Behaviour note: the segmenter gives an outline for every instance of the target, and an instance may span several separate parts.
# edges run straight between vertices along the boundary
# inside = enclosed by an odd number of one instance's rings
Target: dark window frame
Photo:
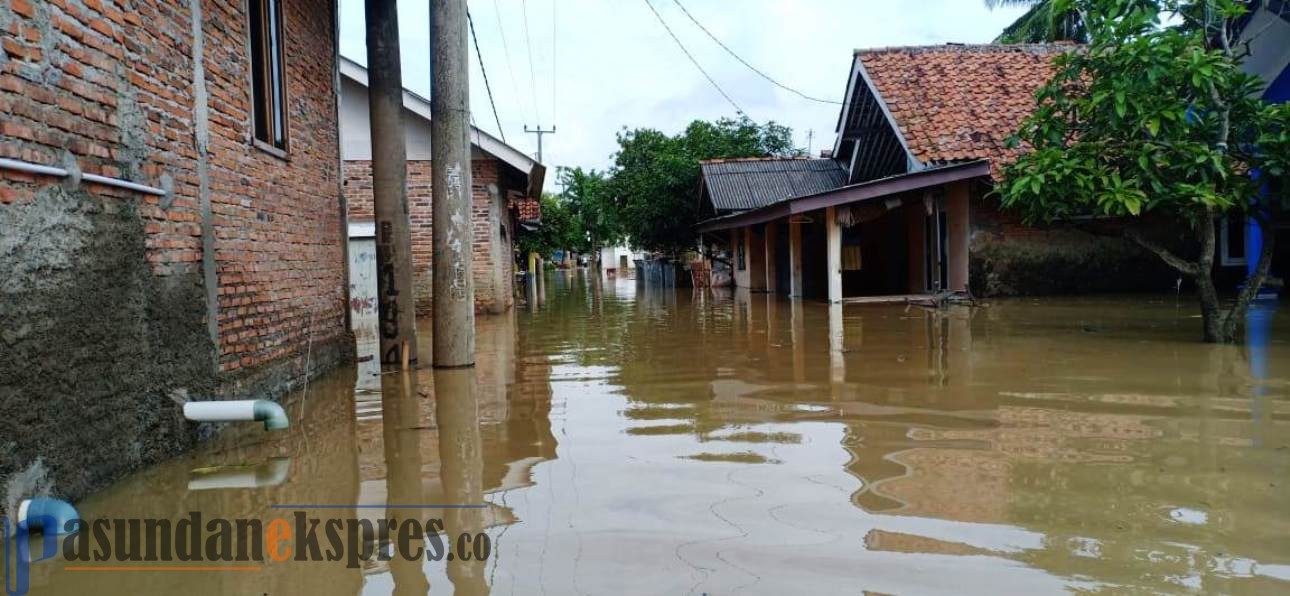
[[[285,47],[282,0],[247,0],[247,55],[249,64],[251,139],[254,146],[280,157],[285,157],[290,148],[289,122],[287,112],[287,89]]]

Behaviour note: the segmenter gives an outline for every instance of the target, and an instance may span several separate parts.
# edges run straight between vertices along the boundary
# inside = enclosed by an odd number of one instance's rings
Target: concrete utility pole
[[[471,262],[473,240],[471,199],[472,181],[469,130],[469,92],[466,0],[436,0],[431,6],[432,40],[432,87],[431,112],[433,232],[433,338],[435,367],[454,367],[473,366],[475,360],[474,293]]]
[[[410,228],[406,184],[406,153],[402,114],[402,92],[397,5],[396,0],[366,0],[365,7],[369,83],[368,87],[372,158],[372,179],[376,235],[378,302],[381,362],[385,364],[416,361],[416,337]]]
[[[537,135],[537,161],[544,164],[543,157],[542,141],[545,134],[554,134],[557,128],[553,125],[551,129],[547,130],[543,130],[540,125],[531,130],[526,124],[524,129],[526,133]]]

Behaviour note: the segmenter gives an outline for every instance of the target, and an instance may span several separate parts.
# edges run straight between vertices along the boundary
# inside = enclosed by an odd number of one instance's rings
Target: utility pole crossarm
[[[549,134],[553,134],[556,132],[556,128],[553,124],[549,130],[543,130],[540,124],[530,130],[529,125],[525,125],[524,129],[526,133],[537,135],[537,161],[540,163],[544,163],[543,156],[543,135]]]

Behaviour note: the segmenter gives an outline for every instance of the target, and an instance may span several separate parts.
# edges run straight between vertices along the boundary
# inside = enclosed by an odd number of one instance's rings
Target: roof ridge
[[[771,156],[766,156],[762,157],[717,158],[705,159],[700,160],[700,164],[713,164],[743,162],[768,161],[801,161],[815,159],[808,156],[787,156],[783,157]]]
[[[1008,44],[988,43],[962,43],[950,42],[941,44],[923,45],[883,46],[871,48],[858,48],[853,51],[853,55],[888,53],[898,52],[919,53],[945,51],[968,52],[1004,52],[1015,51],[1038,52],[1049,52],[1064,51],[1080,45],[1069,41],[1059,41],[1044,43],[1012,43]]]

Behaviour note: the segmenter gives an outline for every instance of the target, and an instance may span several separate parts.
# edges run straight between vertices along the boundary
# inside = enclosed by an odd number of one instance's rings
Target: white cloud
[[[505,135],[510,144],[529,153],[537,151],[534,135],[524,133],[524,125],[558,126],[558,133],[544,137],[545,162],[550,165],[608,168],[620,128],[654,127],[672,134],[693,120],[733,116],[733,110],[692,65],[655,19],[643,0],[470,0],[469,4]],[[853,49],[881,46],[987,42],[1023,11],[1018,8],[989,11],[981,0],[905,0],[898,2],[843,0],[680,0],[696,19],[747,61],[783,83],[812,96],[838,100],[843,93]],[[805,146],[807,130],[814,130],[814,150],[831,145],[838,107],[804,100],[765,81],[732,58],[689,21],[673,0],[649,0],[714,79],[757,121],[774,120],[792,127],[799,144]],[[399,1],[404,86],[424,94],[429,88],[429,20],[427,0]],[[341,51],[346,56],[365,63],[363,0],[341,0]],[[472,46],[471,104],[475,124],[492,133],[497,130]],[[524,5],[532,44],[526,43]],[[508,68],[499,19],[510,58]],[[553,57],[553,33],[558,53]]]

